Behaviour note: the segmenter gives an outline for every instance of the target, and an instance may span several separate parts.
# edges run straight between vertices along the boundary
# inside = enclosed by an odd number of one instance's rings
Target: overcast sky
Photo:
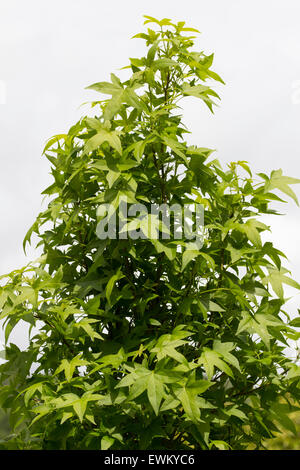
[[[196,99],[185,104],[185,122],[192,132],[189,141],[199,146],[216,148],[218,157],[222,163],[238,160],[247,160],[256,172],[268,172],[282,167],[284,174],[300,178],[300,0],[209,0],[180,0],[138,0],[105,2],[101,0],[53,0],[49,2],[38,0],[0,0],[0,135],[1,139],[0,232],[0,274],[21,266],[36,257],[32,249],[25,258],[22,249],[22,239],[42,207],[41,191],[50,184],[49,163],[41,154],[46,139],[57,133],[64,133],[86,110],[81,104],[94,98],[95,93],[84,88],[92,83],[109,79],[109,74],[128,64],[128,57],[138,57],[144,54],[144,41],[129,38],[143,29],[143,14],[170,18],[175,21],[184,20],[190,26],[198,28],[202,33],[196,44],[196,50],[203,50],[207,53],[215,52],[214,70],[222,76],[227,85],[218,87],[222,100],[214,116]],[[300,251],[299,247],[300,209],[292,202],[284,206],[285,217],[269,218],[268,222],[273,227],[271,240],[288,255],[290,262],[287,267],[292,270],[293,277],[300,282]],[[294,316],[299,302],[299,294],[288,303],[289,312]],[[21,345],[24,341],[24,334],[20,328],[12,338]],[[300,197],[300,185],[293,188]],[[297,294],[293,289],[287,293]]]

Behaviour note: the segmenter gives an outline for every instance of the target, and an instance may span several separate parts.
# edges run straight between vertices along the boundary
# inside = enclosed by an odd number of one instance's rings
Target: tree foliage
[[[279,400],[283,396],[299,399],[300,368],[283,354],[288,341],[298,339],[299,317],[291,321],[285,310],[284,284],[300,289],[299,285],[282,265],[285,255],[269,242],[262,242],[261,234],[270,228],[261,221],[262,215],[278,213],[271,207],[273,202],[283,202],[277,190],[298,201],[290,186],[300,180],[284,176],[281,169],[253,177],[247,162],[238,160],[224,170],[211,149],[188,145],[184,138],[188,132],[181,119],[179,101],[187,97],[196,97],[212,111],[219,97],[210,84],[224,81],[211,69],[214,56],[192,50],[197,30],[180,23],[146,17],[145,23],[153,27],[134,37],[146,41],[147,52],[143,58],[130,58],[130,77],[123,82],[113,73],[110,81],[96,83],[87,88],[100,94],[100,99],[91,103],[94,117],[84,116],[67,133],[55,136],[46,143],[44,154],[51,164],[53,183],[42,193],[50,198],[47,209],[40,213],[25,237],[24,248],[35,234],[44,254],[36,261],[1,278],[0,305],[6,342],[5,361],[0,367],[1,379],[0,406],[10,411],[11,434],[1,443],[3,448],[38,449],[234,449],[257,448],[281,426],[294,430],[286,411],[297,408]],[[103,204],[110,203],[117,214],[123,196],[131,203],[183,205],[196,202],[204,206],[205,232],[204,243],[201,249],[189,239],[99,239],[96,232]],[[21,320],[30,325],[30,345],[23,351],[9,341],[10,332]],[[137,218],[131,217],[128,222],[137,226]]]

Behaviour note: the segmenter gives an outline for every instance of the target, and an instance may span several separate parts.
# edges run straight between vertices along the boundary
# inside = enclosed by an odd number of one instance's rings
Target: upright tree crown
[[[239,449],[257,447],[281,425],[294,429],[285,412],[292,407],[288,399],[299,399],[300,368],[283,354],[289,339],[298,339],[299,317],[291,321],[283,308],[285,302],[283,284],[300,289],[280,262],[285,256],[269,242],[262,243],[260,232],[270,229],[258,219],[263,214],[276,214],[269,204],[283,200],[273,192],[278,189],[298,202],[289,185],[300,181],[283,175],[281,170],[272,171],[271,176],[261,173],[255,181],[246,161],[231,163],[225,171],[208,148],[189,146],[183,139],[188,131],[182,122],[178,102],[186,96],[199,97],[212,112],[218,94],[205,82],[222,80],[211,68],[214,56],[192,51],[195,29],[186,27],[184,22],[174,23],[145,16],[153,28],[133,37],[145,40],[148,51],[144,58],[130,58],[131,77],[123,82],[112,73],[110,82],[95,83],[88,88],[109,96],[104,100],[93,102],[94,117],[83,117],[67,133],[54,136],[47,143],[43,152],[50,162],[54,183],[42,193],[51,197],[47,210],[40,213],[25,238],[24,245],[36,234],[44,253],[39,260],[5,276],[6,282],[0,289],[1,319],[5,319],[6,362],[0,366],[1,381],[0,406],[10,410],[12,433],[1,445],[6,448],[81,449]],[[103,206],[109,204],[108,221],[117,214],[124,198],[131,204],[143,203],[145,207],[177,204],[183,213],[185,205],[197,203],[204,209],[204,239],[201,249],[185,232],[179,241],[171,232],[169,238],[162,237],[165,227],[158,217],[127,215],[125,227],[141,234],[136,238],[100,237],[97,228],[104,217]],[[38,328],[25,351],[8,342],[10,333],[20,320]],[[143,236],[148,222],[160,234],[159,238]]]

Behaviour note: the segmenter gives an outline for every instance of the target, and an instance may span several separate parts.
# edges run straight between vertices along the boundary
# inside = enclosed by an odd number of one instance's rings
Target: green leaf
[[[296,317],[298,318],[295,318],[291,321],[289,323],[290,326],[295,327],[300,327],[300,317]]]
[[[209,380],[211,380],[214,374],[215,367],[217,367],[231,377],[233,377],[233,374],[230,368],[222,358],[222,355],[218,352],[205,347],[201,355],[198,360],[199,364],[204,366],[205,371]]]
[[[220,99],[219,95],[209,87],[208,86],[200,85],[192,85],[192,86],[188,83],[183,83],[182,87],[182,91],[183,95],[192,96],[202,99],[207,106],[208,106],[211,111],[213,111],[212,107],[215,103],[214,102],[210,97],[210,95]]]
[[[258,334],[262,340],[266,345],[269,349],[270,344],[270,340],[272,336],[268,330],[268,326],[283,326],[283,322],[279,319],[271,315],[265,314],[257,314],[252,316],[247,312],[242,312],[242,319],[239,324],[237,331],[237,336],[244,331],[246,331]]]
[[[182,262],[181,271],[185,271],[184,270],[189,263],[191,261],[198,257],[200,253],[199,254],[199,250],[196,250],[186,249],[183,254],[182,257]]]
[[[245,413],[241,410],[236,407],[238,406],[235,406],[229,409],[224,410],[225,413],[230,416],[234,416],[240,419],[241,421],[248,422],[249,420]]]
[[[165,253],[165,254],[170,261],[174,260],[176,256],[176,246],[171,246],[161,242],[158,240],[151,239],[151,243],[154,245],[157,252],[158,253]]]
[[[106,297],[109,303],[111,302],[111,297],[114,286],[116,282],[117,281],[123,278],[124,276],[121,271],[120,268],[117,272],[117,273],[110,277],[106,287]]]
[[[68,136],[67,134],[59,134],[57,135],[56,135],[47,140],[47,142],[43,150],[43,155],[48,150],[56,143],[63,139],[65,140],[69,137]]]
[[[90,138],[87,142],[85,146],[85,153],[89,153],[93,151],[99,147],[105,142],[108,142],[112,148],[113,147],[119,154],[122,154],[122,149],[120,139],[115,131],[108,131],[104,129],[100,129],[97,133],[97,134]]]
[[[184,356],[175,349],[187,343],[187,341],[182,339],[192,334],[190,332],[183,330],[175,330],[170,334],[162,335],[157,341],[155,345],[151,350],[151,352],[156,354],[158,361],[166,357],[171,357],[176,361],[180,363],[187,363],[187,362]]]
[[[290,188],[300,180],[284,176],[280,170],[259,174],[259,181],[253,178],[249,163],[243,160],[231,161],[224,170],[220,161],[212,156],[212,149],[193,144],[189,128],[185,125],[180,100],[187,96],[199,98],[212,111],[219,97],[211,84],[225,82],[211,69],[215,54],[193,50],[195,29],[181,21],[174,23],[168,18],[157,19],[147,16],[145,21],[153,27],[135,36],[146,40],[146,50],[142,57],[130,57],[124,82],[113,73],[108,80],[95,83],[88,88],[99,93],[85,114],[65,133],[49,138],[44,149],[52,180],[42,194],[49,200],[25,236],[24,247],[34,238],[41,256],[24,267],[0,276],[0,317],[5,345],[0,355],[0,408],[9,413],[9,427],[0,443],[0,449],[121,449],[140,450],[165,446],[170,449],[258,449],[269,445],[266,440],[279,430],[285,440],[282,428],[295,433],[291,412],[298,412],[300,372],[295,344],[300,338],[300,321],[290,307],[285,310],[284,286],[300,290],[300,285],[283,265],[287,256],[263,238],[269,227],[263,223],[265,214],[277,215],[277,204],[286,202],[276,194],[278,189],[298,202],[296,195]],[[205,225],[198,227],[198,237],[191,241],[191,218],[183,209],[190,204],[202,205]],[[162,222],[153,209],[166,203],[171,206],[171,220]],[[19,342],[17,326],[29,337],[25,348],[19,348],[13,341]],[[121,210],[125,200],[128,205],[142,203],[135,216]],[[185,217],[184,230],[180,230],[174,203]],[[104,223],[113,224],[113,238],[104,237]],[[171,222],[181,233],[180,241],[170,230]],[[291,443],[290,433],[284,445]]]
[[[278,189],[289,196],[295,201],[297,205],[299,205],[297,197],[293,190],[288,186],[291,184],[300,184],[300,179],[290,177],[282,175],[282,169],[278,169],[280,170],[275,170],[271,172],[270,179],[267,180],[264,186],[264,192],[267,193],[274,189]]]
[[[183,152],[184,148],[182,144],[181,144],[177,141],[171,138],[172,137],[163,136],[163,142],[169,147],[170,147],[173,152],[184,160],[185,163],[188,164],[188,161],[186,156]]]
[[[159,69],[159,70],[171,67],[178,67],[178,63],[175,61],[171,59],[165,58],[161,59],[159,59],[155,60],[152,64],[152,67],[155,69]]]
[[[156,415],[158,415],[160,404],[165,394],[164,391],[164,385],[161,381],[159,376],[158,376],[153,372],[152,372],[148,380],[147,387],[147,392],[148,398]]]
[[[73,407],[81,422],[83,421],[83,419],[86,409],[87,403],[85,399],[81,399],[73,403]]]
[[[199,256],[203,257],[211,268],[214,269],[215,265],[213,258],[206,253],[203,252],[198,249],[195,243],[190,243],[186,245],[186,248],[182,256],[182,262],[181,271],[185,271],[184,270],[189,263],[191,261],[195,259]]]
[[[234,343],[230,342],[223,342],[223,343],[219,340],[215,340],[213,344],[213,350],[220,354],[226,362],[232,365],[240,371],[241,371],[240,368],[238,359],[232,354],[231,353],[235,348],[235,347]]]
[[[60,424],[62,424],[66,421],[72,417],[73,417],[73,413],[71,412],[63,412],[62,418],[60,422]]]
[[[296,281],[285,275],[288,271],[283,268],[279,269],[279,270],[268,266],[269,275],[265,276],[261,279],[262,283],[266,285],[270,283],[275,293],[279,298],[283,299],[284,295],[283,286],[281,285],[285,284],[299,290],[300,288],[300,284],[296,282]]]
[[[106,435],[107,436],[103,436],[101,440],[101,450],[107,450],[114,444],[115,440],[113,437]]]
[[[106,94],[113,95],[121,89],[122,89],[122,87],[116,84],[108,82],[97,82],[85,88],[88,89],[89,89]]]
[[[197,399],[197,395],[202,393],[209,388],[212,384],[211,382],[203,380],[198,381],[191,381],[183,387],[174,391],[177,398],[181,403],[185,412],[190,419],[197,424],[200,420],[200,414],[201,416],[200,409]]]
[[[181,403],[185,412],[187,415],[192,421],[197,423],[200,419],[200,410],[197,404],[196,397],[196,395],[189,390],[184,387],[175,393],[177,397]]]
[[[250,241],[252,242],[254,246],[261,247],[262,245],[260,234],[258,229],[263,230],[269,230],[268,226],[267,226],[261,222],[256,220],[257,219],[248,219],[247,222],[237,228],[239,230],[245,233]]]
[[[101,335],[94,330],[91,325],[92,324],[99,321],[100,320],[85,318],[81,320],[74,325],[74,328],[82,328],[88,335],[92,340],[93,342],[95,338],[102,339]]]

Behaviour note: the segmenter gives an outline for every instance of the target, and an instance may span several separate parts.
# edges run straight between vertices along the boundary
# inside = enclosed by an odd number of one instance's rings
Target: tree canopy
[[[0,292],[0,319],[4,320],[5,350],[2,354],[6,361],[0,366],[0,406],[9,411],[12,433],[0,442],[3,449],[239,449],[258,448],[281,427],[294,431],[294,426],[286,412],[296,410],[299,397],[300,367],[283,353],[290,340],[298,340],[299,316],[291,320],[285,309],[284,285],[300,288],[282,263],[286,256],[270,242],[263,242],[260,234],[271,229],[261,219],[266,214],[277,214],[271,204],[287,196],[299,203],[290,185],[300,181],[284,175],[281,169],[253,176],[248,163],[243,160],[231,163],[224,169],[211,149],[188,144],[179,102],[187,97],[195,97],[212,113],[220,97],[212,87],[215,82],[225,83],[212,68],[213,56],[192,49],[198,30],[167,19],[160,20],[145,16],[146,30],[134,37],[145,41],[147,50],[143,58],[130,58],[129,78],[122,82],[113,72],[109,80],[95,83],[87,88],[99,94],[91,106],[91,116],[84,116],[65,133],[49,138],[43,153],[50,163],[53,183],[42,193],[50,198],[46,210],[40,213],[24,239],[24,249],[34,234],[43,253],[39,259],[2,277]],[[116,215],[124,198],[131,204],[180,206],[183,214],[185,205],[200,204],[205,214],[202,247],[186,234],[179,240],[171,233],[163,239],[164,227],[158,216],[128,216],[125,221],[127,229],[138,229],[139,238],[101,238],[97,230],[104,216],[103,207],[109,203],[108,221]],[[10,333],[21,320],[29,324],[29,347],[23,351],[9,341]],[[155,227],[160,238],[143,236],[147,224]]]

